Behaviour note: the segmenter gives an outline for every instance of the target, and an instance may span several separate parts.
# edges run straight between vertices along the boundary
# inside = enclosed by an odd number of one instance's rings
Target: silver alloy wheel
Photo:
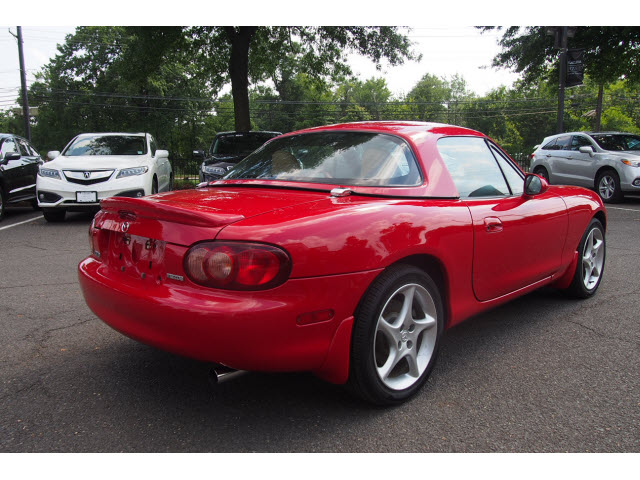
[[[604,262],[605,251],[604,246],[604,238],[602,232],[599,228],[593,228],[590,232],[585,242],[582,254],[583,276],[583,283],[586,289],[590,290],[597,286],[602,273]]]
[[[433,298],[425,288],[418,284],[407,284],[395,291],[386,302],[378,319],[374,339],[374,353],[375,366],[378,376],[385,386],[393,390],[401,390],[409,387],[417,381],[425,371],[432,357],[437,337],[437,312]]]
[[[615,190],[615,179],[609,174],[605,174],[600,180],[598,188],[600,195],[603,199],[609,200],[613,197]]]

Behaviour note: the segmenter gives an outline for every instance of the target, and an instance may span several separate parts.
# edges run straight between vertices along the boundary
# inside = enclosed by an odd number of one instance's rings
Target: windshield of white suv
[[[98,135],[86,137],[86,136],[76,138],[62,154],[66,156],[92,156],[115,155],[119,156],[124,155],[145,155],[147,151],[145,137],[139,136],[111,135]]]
[[[413,186],[421,184],[421,175],[415,158],[409,145],[401,139],[392,135],[358,132],[322,132],[296,135],[273,140],[250,155],[224,177],[224,179],[272,179],[298,182],[361,186]]]
[[[640,150],[640,136],[627,134],[592,134],[591,136],[603,150],[618,151],[636,151]]]

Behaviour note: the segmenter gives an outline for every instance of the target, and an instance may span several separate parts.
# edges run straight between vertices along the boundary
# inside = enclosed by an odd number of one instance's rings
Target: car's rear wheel
[[[51,209],[43,208],[43,215],[46,221],[55,223],[64,221],[66,214],[66,210],[61,208],[57,209]]]
[[[533,173],[542,177],[548,182],[546,183],[550,183],[550,181],[549,174],[546,168],[544,167],[539,166],[534,169]]]
[[[350,389],[365,400],[380,405],[396,404],[406,400],[418,391],[426,381],[433,367],[443,329],[443,307],[439,290],[429,275],[417,268],[409,265],[397,265],[389,268],[376,279],[363,298],[356,313],[353,332],[349,384]]]
[[[593,219],[586,230],[582,238],[578,248],[578,262],[571,285],[568,287],[567,292],[571,295],[578,298],[587,298],[595,294],[602,279],[605,264],[606,252],[606,242],[604,228],[599,220]]]
[[[617,203],[621,201],[622,197],[622,193],[620,185],[619,175],[613,170],[605,170],[598,175],[596,182],[597,191],[604,203]]]

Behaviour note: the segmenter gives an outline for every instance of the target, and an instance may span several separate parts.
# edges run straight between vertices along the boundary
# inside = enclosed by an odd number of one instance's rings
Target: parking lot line
[[[631,211],[635,212],[639,212],[640,214],[640,209],[632,209],[616,207],[606,207],[607,210],[611,209],[618,210]]]
[[[31,219],[20,222],[13,224],[1,227],[0,226],[0,230],[4,230],[7,229],[20,225],[39,219],[44,217],[41,214],[40,216],[32,218]]]

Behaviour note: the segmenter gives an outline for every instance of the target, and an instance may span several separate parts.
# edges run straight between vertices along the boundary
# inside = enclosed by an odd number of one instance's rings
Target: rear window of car
[[[321,132],[296,135],[276,139],[266,144],[239,163],[237,167],[226,175],[223,179],[273,179],[300,182],[360,186],[416,186],[422,184],[422,177],[415,157],[409,145],[402,139],[393,135],[362,132]]]
[[[117,135],[101,135],[103,136],[78,137],[63,151],[62,155],[69,156],[93,156],[114,155],[118,156],[127,155],[145,155],[147,151],[145,137],[139,136]]]

